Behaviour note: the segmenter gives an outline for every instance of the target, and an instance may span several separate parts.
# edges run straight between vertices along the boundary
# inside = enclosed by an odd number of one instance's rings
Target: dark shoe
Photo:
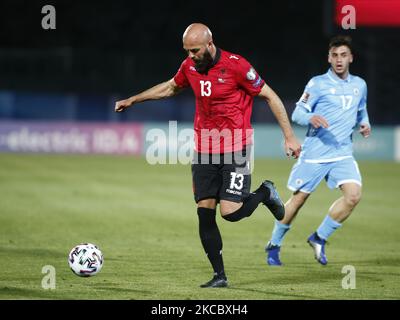
[[[269,191],[269,195],[267,200],[263,201],[263,203],[271,212],[278,221],[282,220],[284,218],[285,212],[285,207],[275,187],[273,182],[268,180],[266,180],[261,184],[260,188],[268,189]]]
[[[228,283],[226,277],[220,276],[215,275],[211,280],[204,284],[200,285],[201,288],[216,288],[227,287],[228,285]]]
[[[265,248],[265,250],[267,253],[267,258],[266,260],[268,265],[273,266],[281,266],[282,264],[280,260],[279,254],[280,252],[280,246],[274,245],[273,246],[271,242],[269,242]]]
[[[327,258],[325,254],[325,248],[326,240],[323,239],[319,237],[317,233],[315,232],[306,240],[313,249],[315,258],[320,264],[325,265],[328,263]]]

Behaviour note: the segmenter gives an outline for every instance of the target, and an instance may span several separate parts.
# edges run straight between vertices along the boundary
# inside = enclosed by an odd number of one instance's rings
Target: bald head
[[[207,45],[211,40],[212,42],[212,34],[210,30],[206,25],[199,23],[193,23],[187,27],[183,35],[183,42],[184,44],[193,45]]]
[[[212,34],[210,30],[206,25],[199,23],[193,23],[187,27],[183,35],[183,48],[187,53],[189,58],[195,63],[195,67],[197,71],[201,73],[206,72],[212,66],[213,60],[216,54],[216,48],[213,42],[212,38]]]

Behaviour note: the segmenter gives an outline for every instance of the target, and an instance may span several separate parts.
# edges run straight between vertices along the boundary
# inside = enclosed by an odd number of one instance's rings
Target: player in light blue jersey
[[[351,38],[347,36],[337,36],[332,39],[329,45],[328,61],[331,66],[327,73],[312,78],[308,83],[303,94],[297,104],[292,116],[293,121],[303,126],[309,126],[300,157],[293,167],[288,180],[288,187],[294,193],[285,205],[285,216],[283,220],[276,221],[271,238],[266,247],[268,265],[281,265],[279,254],[283,238],[301,207],[324,178],[329,188],[340,188],[342,196],[331,205],[325,218],[319,227],[307,240],[313,249],[316,260],[322,265],[326,265],[325,244],[329,236],[342,225],[343,221],[347,219],[361,198],[361,177],[357,164],[352,155],[352,136],[354,128],[359,127],[359,131],[366,139],[370,134],[371,130],[366,106],[367,98],[367,86],[364,80],[349,73],[349,66],[353,60],[351,45]]]

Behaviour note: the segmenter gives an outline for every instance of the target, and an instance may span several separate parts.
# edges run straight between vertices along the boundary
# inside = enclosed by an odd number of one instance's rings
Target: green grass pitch
[[[285,265],[281,267],[268,267],[265,262],[264,246],[269,238],[273,225],[272,215],[261,205],[250,218],[231,224],[217,216],[224,243],[224,259],[230,287],[225,289],[202,289],[198,286],[211,278],[211,268],[199,241],[196,209],[193,201],[190,166],[178,165],[148,165],[144,158],[103,156],[0,154],[0,299],[258,299],[400,299],[400,228],[399,190],[400,165],[389,162],[359,162],[364,184],[363,199],[344,226],[331,237],[326,249],[329,263],[326,267],[317,264],[305,239],[319,226],[331,203],[340,195],[339,191],[330,191],[323,182],[303,208],[285,240],[281,257]],[[92,278],[81,278],[73,274],[68,266],[67,256],[70,249],[80,242],[93,242],[103,250],[105,261],[102,271]],[[252,181],[254,190],[264,178],[274,180],[282,197],[286,201],[290,194],[285,185],[293,160],[256,160]],[[46,265],[54,266],[56,271],[56,290],[42,289],[42,268]],[[342,289],[342,268],[347,265],[355,266],[356,273],[356,289]]]

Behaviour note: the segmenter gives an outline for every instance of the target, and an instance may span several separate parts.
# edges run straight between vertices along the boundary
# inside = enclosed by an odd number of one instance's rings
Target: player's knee
[[[305,197],[298,197],[300,198],[296,198],[294,202],[295,202],[295,205],[299,208],[301,208],[304,204],[307,198]]]
[[[226,217],[230,215],[233,211],[231,210],[220,207],[220,213],[223,218],[226,219]]]
[[[296,208],[301,208],[306,201],[309,196],[309,194],[302,192],[297,192],[299,193],[295,193],[290,200]]]
[[[222,218],[230,222],[236,222],[240,220],[245,216],[239,212],[240,208],[238,211],[225,213],[226,214],[222,214],[222,211],[221,214]]]
[[[199,209],[200,208],[215,209],[216,207],[216,200],[214,199],[203,199],[205,200],[200,200],[197,204]]]
[[[237,211],[240,207],[241,206],[234,206],[236,207],[231,206],[229,207],[225,207],[221,206],[220,208],[220,212],[222,217],[223,218],[229,221],[229,216],[233,213]]]
[[[221,199],[220,206],[220,211],[222,218],[223,218],[228,221],[232,221],[230,222],[236,221],[234,217],[236,215],[231,215],[241,208],[242,204],[243,203],[238,203],[222,200]]]
[[[226,220],[226,221],[233,222],[235,222],[239,220],[237,219],[235,214],[230,213],[224,214],[221,213],[222,218]]]
[[[353,192],[351,193],[350,193],[345,196],[345,201],[346,199],[347,204],[353,207],[354,207],[360,202],[361,198],[361,192]]]

